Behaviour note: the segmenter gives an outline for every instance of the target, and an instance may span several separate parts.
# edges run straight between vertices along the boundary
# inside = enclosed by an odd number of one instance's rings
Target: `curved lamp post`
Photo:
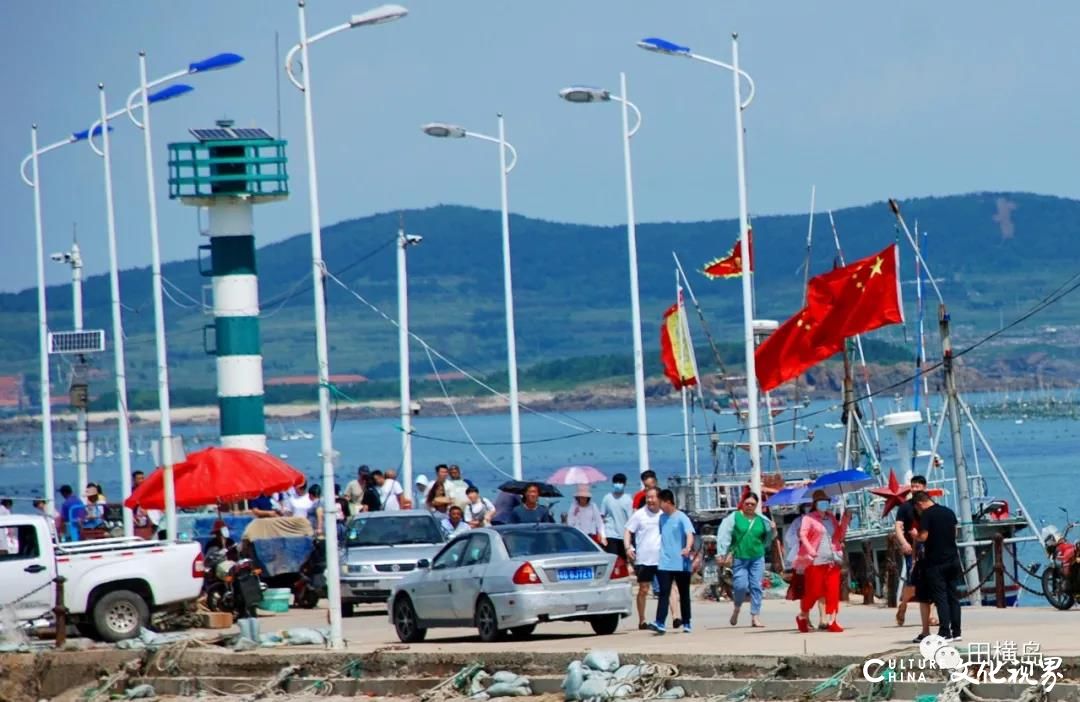
[[[39,345],[41,384],[43,457],[46,509],[51,509],[54,501],[55,483],[51,430],[51,410],[49,394],[48,329],[44,274],[44,237],[41,205],[39,157],[62,147],[95,137],[112,130],[111,126],[103,131],[100,118],[91,128],[74,132],[66,138],[43,147],[38,148],[37,125],[32,126],[31,151],[20,164],[20,177],[34,192],[33,200],[35,228],[39,326]],[[178,85],[148,96],[148,101],[152,103],[176,97],[192,90],[189,86]],[[130,471],[125,468],[121,483],[126,485],[125,494],[130,491]],[[131,534],[130,510],[125,510],[125,532]],[[102,115],[106,123],[122,114],[127,110]],[[122,417],[126,416],[126,406],[121,406]],[[118,376],[118,387],[123,375],[122,371]],[[126,436],[126,425],[120,432]],[[27,165],[31,166],[31,174],[27,173]],[[122,347],[118,347],[122,356]]]
[[[733,78],[737,159],[740,232],[740,251],[743,264],[742,273],[745,361],[747,381],[747,398],[749,445],[751,468],[751,491],[761,495],[762,477],[759,426],[759,398],[754,355],[755,346],[753,320],[752,274],[749,264],[751,258],[750,251],[744,137],[742,113],[752,102],[755,92],[755,84],[748,74],[739,68],[737,33],[732,35],[732,60],[730,64],[694,53],[687,47],[656,37],[644,39],[636,44],[647,51],[691,59],[731,71]],[[749,86],[749,95],[743,100],[740,87],[744,78]]]
[[[648,450],[648,435],[645,394],[644,371],[636,232],[636,223],[633,194],[630,141],[640,128],[642,120],[640,109],[626,97],[626,73],[620,73],[620,95],[613,95],[607,90],[583,86],[571,86],[560,91],[559,96],[571,103],[616,102],[621,104],[623,145],[627,215],[627,233],[633,333],[635,396],[639,461],[639,474],[650,469]],[[629,113],[632,109],[637,119],[632,128],[629,123]]]
[[[407,15],[407,9],[399,5],[384,5],[351,17],[348,21],[313,35],[307,33],[305,0],[298,1],[300,43],[291,48],[285,58],[285,69],[290,82],[303,93],[308,173],[313,279],[321,450],[324,490],[331,494],[334,483],[334,462],[329,401],[329,369],[324,280],[325,264],[323,260],[311,89],[311,74],[308,48],[310,44],[349,29],[380,24],[399,19]],[[340,587],[340,564],[337,544],[336,503],[332,500],[324,505],[324,529],[327,567],[328,597],[332,648],[343,648]],[[303,67],[302,82],[296,78],[293,68],[294,58],[299,51]]]
[[[110,269],[109,273],[114,347],[114,360],[117,401],[119,445],[121,472],[121,491],[124,496],[131,494],[131,472],[129,427],[127,399],[126,367],[119,283],[119,275],[113,183],[112,179],[111,152],[109,135],[110,129],[101,130],[102,148],[96,146],[92,136],[86,140],[92,150],[103,159],[108,244]],[[98,126],[129,112],[127,107],[111,113],[107,112],[105,86],[99,82],[99,104],[100,118],[88,130],[88,134],[97,134]],[[163,101],[179,97],[192,91],[193,87],[183,84],[175,84],[147,97],[149,103]],[[133,535],[133,522],[131,510],[125,507],[123,511],[124,534],[128,536]],[[170,528],[167,538],[176,539],[177,533]]]
[[[421,128],[426,135],[441,138],[461,138],[470,137],[499,145],[500,185],[505,311],[507,344],[513,473],[515,480],[521,480],[523,475],[520,419],[518,392],[518,379],[512,279],[510,242],[507,177],[517,163],[517,151],[505,138],[505,128],[503,115],[498,113],[498,138],[470,131],[458,125],[437,122],[425,124]],[[511,161],[507,164],[507,152],[511,153]]]
[[[160,458],[164,476],[166,532],[171,539],[178,536],[173,473],[174,458],[172,443],[168,368],[162,288],[161,259],[153,164],[150,111],[149,107],[154,101],[148,91],[184,76],[230,67],[244,61],[240,55],[229,53],[223,53],[192,63],[186,68],[151,81],[147,81],[146,58],[145,50],[139,52],[140,86],[129,94],[126,104],[126,113],[133,123],[143,130],[144,149],[149,208],[152,262],[152,292],[154,313],[157,377],[157,393],[159,402]],[[171,91],[174,96],[187,92],[185,85],[172,85],[156,95]],[[141,110],[142,122],[135,116],[135,109]],[[130,491],[129,484],[124,490],[126,496]]]

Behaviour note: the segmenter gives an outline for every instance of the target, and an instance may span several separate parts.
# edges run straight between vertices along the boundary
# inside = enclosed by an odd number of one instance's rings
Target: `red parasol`
[[[283,491],[303,484],[306,480],[303,474],[271,454],[246,449],[211,447],[188,455],[186,460],[174,466],[175,503],[177,507],[196,507],[256,498],[260,495]],[[164,487],[164,471],[159,467],[140,485],[124,503],[125,507],[161,510],[165,508]]]

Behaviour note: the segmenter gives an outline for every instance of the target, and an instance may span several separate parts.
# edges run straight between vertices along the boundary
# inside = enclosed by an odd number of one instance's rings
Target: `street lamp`
[[[160,459],[164,474],[166,532],[171,539],[178,536],[173,468],[174,460],[172,441],[170,397],[162,286],[161,261],[152,151],[152,143],[149,105],[155,101],[148,90],[172,81],[183,76],[226,68],[242,62],[243,57],[232,53],[221,53],[191,64],[186,68],[148,82],[145,51],[139,51],[140,87],[130,93],[126,102],[127,115],[135,125],[143,130],[143,135],[150,221],[152,264],[152,293],[154,312],[160,435]],[[189,91],[190,87],[177,83],[155,94],[159,101],[164,94],[174,97]],[[142,121],[137,120],[134,110],[141,107]],[[140,104],[134,105],[136,98],[142,99]],[[128,495],[128,487],[123,492]]]
[[[755,92],[754,82],[747,73],[739,68],[737,33],[732,35],[732,60],[730,64],[694,53],[687,47],[662,39],[653,37],[644,39],[637,44],[640,48],[652,52],[688,58],[728,70],[732,73],[733,81],[737,159],[740,232],[740,249],[742,265],[742,281],[745,359],[747,390],[749,449],[751,465],[751,491],[761,495],[762,475],[759,429],[759,397],[754,357],[755,343],[753,325],[752,272],[750,268],[751,257],[750,250],[744,136],[742,113],[752,102]],[[743,78],[749,84],[749,93],[744,101],[741,94],[741,86]]]
[[[32,151],[20,163],[20,175],[25,184],[33,189],[33,199],[35,230],[39,331],[40,392],[42,420],[43,464],[46,507],[51,510],[54,504],[55,480],[52,447],[48,329],[44,274],[44,238],[40,186],[40,156],[77,142],[87,140],[112,130],[111,126],[103,129],[99,120],[92,128],[74,132],[64,139],[39,148],[36,124],[32,125],[31,136]],[[150,102],[167,99],[189,91],[191,87],[185,86],[178,93],[175,88],[165,95],[155,94],[149,97]],[[122,111],[106,115],[106,122],[120,115]],[[126,476],[130,481],[130,473],[125,471]],[[26,172],[30,165],[30,174]],[[131,514],[125,510],[125,515]]]
[[[470,131],[458,125],[437,122],[424,125],[420,128],[427,135],[440,138],[460,138],[471,137],[499,145],[500,184],[505,311],[505,318],[507,343],[513,472],[515,480],[521,480],[523,476],[520,419],[518,393],[518,380],[511,263],[507,177],[517,163],[517,151],[506,140],[503,114],[498,113],[498,138]],[[509,150],[511,160],[508,165],[506,157]]]
[[[422,240],[422,236],[406,234],[403,224],[399,229],[397,240],[397,257],[398,315],[399,349],[400,409],[403,454],[402,461],[403,479],[405,495],[413,499],[412,415],[410,377],[407,259],[407,250],[410,246],[419,245]]]
[[[564,100],[574,103],[608,102],[613,100],[621,104],[623,145],[627,215],[627,233],[633,334],[635,395],[639,464],[639,473],[649,470],[647,422],[645,394],[643,352],[635,216],[632,179],[630,141],[640,128],[642,119],[640,111],[627,97],[625,73],[620,73],[620,95],[613,95],[607,90],[582,86],[574,86],[563,89],[559,94]],[[629,110],[634,112],[637,120],[631,129],[629,122]]]
[[[334,463],[329,402],[329,367],[324,284],[325,264],[323,260],[311,89],[311,74],[308,48],[310,44],[348,29],[385,23],[404,17],[408,11],[399,5],[384,5],[351,17],[349,21],[311,36],[307,33],[305,0],[299,0],[298,5],[300,43],[291,48],[285,59],[285,69],[290,82],[303,92],[308,173],[313,279],[321,450],[324,490],[331,491],[334,484]],[[340,588],[340,564],[337,546],[336,502],[329,500],[324,511],[324,527],[327,569],[328,597],[332,648],[343,648]],[[298,81],[293,72],[293,60],[298,51],[301,55],[303,70],[303,82]]]
[[[119,268],[117,251],[115,214],[109,129],[101,130],[102,148],[97,147],[92,137],[86,139],[92,150],[103,159],[110,272],[110,287],[114,344],[114,359],[117,400],[119,443],[118,449],[121,467],[121,492],[125,496],[131,493],[131,468],[127,397],[126,368],[119,283]],[[111,113],[107,112],[105,86],[99,82],[99,119],[88,129],[88,134],[96,134],[100,126],[128,112],[127,107]],[[150,104],[176,98],[192,91],[192,86],[176,84],[148,96],[146,101]],[[124,532],[126,536],[133,536],[133,522],[131,510],[125,507],[123,511]],[[173,529],[167,533],[170,539],[177,539],[177,533]]]

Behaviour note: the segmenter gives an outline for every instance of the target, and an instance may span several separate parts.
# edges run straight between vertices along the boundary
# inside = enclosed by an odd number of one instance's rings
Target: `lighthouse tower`
[[[261,129],[235,128],[230,120],[221,120],[214,128],[189,130],[195,141],[169,144],[169,199],[179,199],[183,204],[206,208],[208,221],[202,234],[209,237],[210,244],[200,246],[200,272],[211,279],[214,323],[204,329],[204,346],[208,354],[216,356],[217,391],[222,446],[266,451],[263,378],[259,323],[259,303],[253,218],[254,205],[285,199],[289,194],[284,141],[275,139]],[[204,265],[203,252],[209,250],[209,268]]]

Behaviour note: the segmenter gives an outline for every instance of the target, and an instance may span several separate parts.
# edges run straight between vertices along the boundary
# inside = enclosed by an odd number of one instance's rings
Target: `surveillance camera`
[[[406,235],[406,243],[409,245],[415,245],[421,243],[424,238],[420,235]]]
[[[66,258],[66,254],[62,253],[53,253],[50,257],[53,261],[60,262],[64,262]]]

